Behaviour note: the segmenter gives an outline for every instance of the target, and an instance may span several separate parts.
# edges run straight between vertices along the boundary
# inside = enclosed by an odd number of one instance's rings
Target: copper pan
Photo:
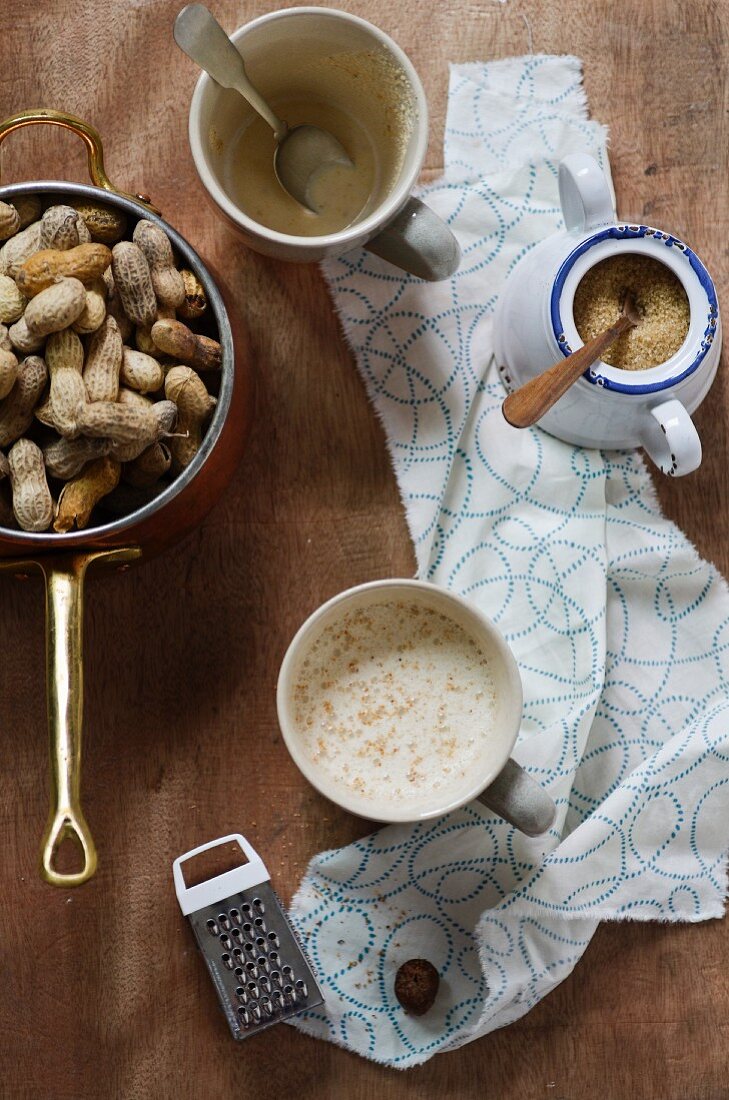
[[[34,193],[57,197],[58,203],[97,200],[126,211],[132,227],[135,219],[146,218],[163,226],[183,264],[194,271],[206,290],[210,331],[222,344],[222,365],[217,405],[200,449],[192,463],[156,498],[123,518],[89,529],[65,534],[29,533],[0,526],[0,569],[20,577],[39,570],[46,581],[46,675],[52,782],[50,814],[42,841],[41,872],[47,882],[64,888],[84,883],[94,874],[97,863],[96,849],[80,803],[83,689],[83,605],[85,573],[92,562],[123,571],[133,562],[157,554],[198,525],[230,481],[243,452],[251,422],[252,400],[248,337],[240,321],[228,313],[220,282],[186,241],[160,215],[147,196],[126,194],[111,185],[104,168],[102,142],[96,130],[76,117],[44,108],[20,113],[0,123],[0,144],[15,130],[28,125],[53,124],[75,132],[87,145],[89,173],[94,186],[43,180],[0,187],[0,201]],[[59,844],[67,836],[76,840],[84,857],[81,871],[66,874],[53,865]]]

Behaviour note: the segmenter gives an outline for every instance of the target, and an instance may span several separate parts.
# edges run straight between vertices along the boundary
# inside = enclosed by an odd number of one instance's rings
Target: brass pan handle
[[[42,565],[46,588],[46,661],[47,695],[52,780],[50,813],[42,841],[41,862],[43,878],[53,885],[67,887],[83,884],[96,872],[97,854],[92,836],[81,809],[80,794],[83,694],[83,585],[88,561],[86,555],[75,554],[52,559],[48,566]],[[83,856],[83,869],[74,873],[62,873],[54,867],[56,852],[62,841],[69,837],[76,841]]]
[[[140,556],[141,552],[136,546],[109,550],[84,550],[56,553],[30,560],[0,560],[0,571],[21,575],[38,568],[44,575],[46,590],[46,672],[48,721],[52,783],[49,818],[43,836],[41,854],[41,874],[48,883],[64,888],[81,885],[93,877],[97,864],[95,845],[81,808],[81,784],[83,692],[83,629],[84,581],[88,565],[97,560],[121,567]],[[76,841],[83,858],[81,871],[68,873],[55,869],[55,859],[59,845],[67,836]]]
[[[113,194],[129,199],[144,206],[155,214],[161,213],[151,202],[148,196],[141,194],[130,194],[113,186],[106,173],[104,166],[102,141],[99,133],[94,127],[75,116],[54,110],[40,108],[19,112],[0,123],[0,144],[15,130],[31,125],[44,124],[54,125],[72,131],[83,140],[87,148],[89,174],[94,185]]]

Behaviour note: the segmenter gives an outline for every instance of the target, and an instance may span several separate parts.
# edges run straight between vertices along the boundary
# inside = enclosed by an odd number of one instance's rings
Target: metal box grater
[[[233,834],[202,845],[177,858],[173,864],[173,875],[177,897],[183,914],[188,918],[216,989],[219,1000],[234,1038],[243,1039],[287,1018],[323,1003],[322,995],[304,953],[273,889],[265,864],[241,834]],[[182,868],[185,861],[207,850],[235,841],[246,857],[247,863],[191,887],[185,885]]]

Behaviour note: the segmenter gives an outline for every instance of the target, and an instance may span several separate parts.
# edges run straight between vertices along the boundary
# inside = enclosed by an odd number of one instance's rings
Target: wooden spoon
[[[519,428],[529,427],[538,421],[619,336],[640,323],[642,319],[637,309],[632,292],[626,291],[623,301],[620,318],[612,326],[580,348],[507,396],[502,405],[503,416],[513,426]]]

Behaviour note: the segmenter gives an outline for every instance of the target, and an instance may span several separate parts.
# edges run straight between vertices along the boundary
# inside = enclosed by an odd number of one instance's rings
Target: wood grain
[[[0,927],[0,1094],[14,1098],[296,1096],[302,1100],[469,1097],[712,1100],[728,1096],[729,936],[725,922],[679,927],[627,924],[602,927],[573,975],[517,1025],[401,1075],[285,1028],[240,1047],[230,1041],[204,969],[171,894],[170,860],[192,844],[243,826],[265,856],[283,894],[289,897],[312,853],[362,834],[366,827],[322,801],[301,779],[281,745],[275,718],[274,687],[278,664],[292,633],[309,611],[339,589],[374,577],[413,573],[414,563],[380,428],[369,407],[317,269],[287,266],[250,254],[205,204],[186,146],[187,106],[197,73],[171,42],[171,21],[181,1],[7,0],[0,7],[0,117],[34,105],[70,110],[98,126],[105,136],[107,172],[125,189],[147,191],[174,225],[230,280],[238,307],[250,326],[258,375],[257,420],[247,457],[220,506],[182,545],[121,577],[88,581],[85,802],[102,862],[96,881],[74,894],[59,893],[39,883],[35,861],[47,803],[47,759],[43,687],[43,606],[39,584],[0,581],[0,810],[2,914]],[[594,114],[611,127],[611,157],[622,215],[672,227],[697,247],[725,296],[729,283],[729,191],[726,72],[729,61],[728,4],[691,0],[509,0],[349,1],[348,8],[380,24],[403,45],[422,74],[432,111],[427,177],[440,172],[448,62],[534,52],[574,52],[585,59],[585,82]],[[729,572],[728,386],[723,371],[697,417],[706,457],[697,475],[658,485],[662,502],[705,555]],[[84,154],[71,135],[38,130],[14,135],[3,148],[2,178],[85,178]],[[274,6],[250,0],[219,0],[215,12],[229,29]]]

